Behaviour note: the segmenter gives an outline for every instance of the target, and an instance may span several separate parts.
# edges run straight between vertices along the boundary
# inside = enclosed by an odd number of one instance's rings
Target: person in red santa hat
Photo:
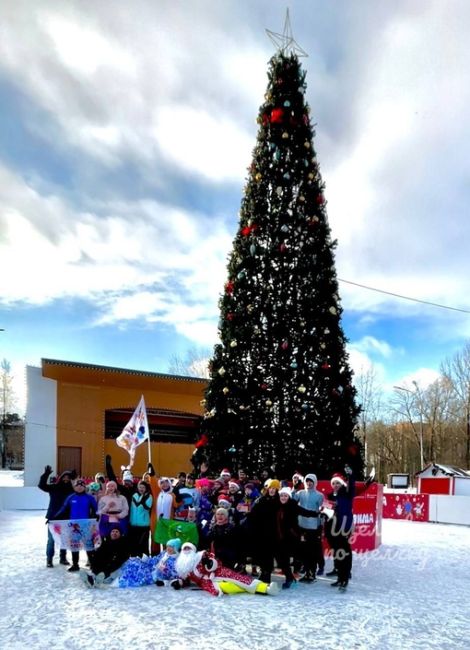
[[[172,586],[179,588],[188,580],[214,596],[221,596],[225,594],[246,593],[258,593],[266,595],[275,595],[280,591],[277,583],[273,582],[269,584],[247,575],[241,575],[233,570],[223,566],[209,551],[198,551],[193,543],[187,542],[183,545],[175,566],[181,582]]]
[[[327,537],[333,551],[334,564],[337,580],[330,585],[338,588],[341,592],[346,590],[350,577],[352,565],[352,552],[349,539],[353,531],[353,501],[355,494],[355,481],[352,470],[347,464],[344,469],[344,475],[337,473],[333,475],[330,482],[333,490],[328,499],[335,503],[333,516],[331,520]]]

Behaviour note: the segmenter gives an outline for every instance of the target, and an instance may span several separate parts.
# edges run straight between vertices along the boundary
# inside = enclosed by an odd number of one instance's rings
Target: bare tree
[[[11,409],[13,408],[14,399],[13,380],[11,373],[11,364],[5,357],[0,363],[0,389],[1,411],[0,443],[1,463],[1,467],[5,469],[6,463],[6,451],[8,436],[7,423]]]
[[[175,354],[171,356],[168,368],[168,372],[177,375],[204,378],[209,378],[209,370],[208,366],[211,355],[211,351],[205,348],[192,347],[188,349],[183,357],[179,355]]]
[[[444,361],[441,368],[442,373],[450,383],[455,394],[456,400],[456,405],[459,410],[459,418],[462,429],[464,433],[464,458],[466,467],[470,468],[470,343],[467,343],[461,351],[456,353],[452,358]]]
[[[357,400],[361,408],[358,420],[360,432],[364,447],[364,458],[366,470],[370,465],[375,464],[370,456],[369,428],[380,421],[383,402],[383,391],[382,387],[379,383],[375,366],[371,366],[366,369],[362,369],[355,377],[354,383],[357,391]]]

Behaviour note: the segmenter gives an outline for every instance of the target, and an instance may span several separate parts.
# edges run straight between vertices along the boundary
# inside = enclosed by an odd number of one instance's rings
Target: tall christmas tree
[[[355,435],[358,408],[345,346],[346,341],[341,325],[341,308],[333,253],[335,245],[330,236],[323,183],[314,147],[309,107],[304,98],[306,88],[305,74],[299,62],[296,44],[285,29],[279,49],[269,62],[268,88],[258,116],[259,130],[240,211],[240,220],[228,266],[228,276],[220,302],[220,344],[216,345],[210,365],[210,379],[204,401],[203,439],[195,454],[195,463],[205,456],[215,470],[226,466],[254,473],[267,466],[281,478],[290,477],[294,470],[314,470],[323,478],[351,464],[359,475],[363,469],[361,448]]]

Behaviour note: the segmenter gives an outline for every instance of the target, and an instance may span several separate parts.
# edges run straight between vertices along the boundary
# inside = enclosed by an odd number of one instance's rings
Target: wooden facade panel
[[[55,365],[51,360],[43,364],[43,375],[57,380],[57,447],[79,448],[81,452],[82,475],[92,476],[99,471],[104,471],[105,455],[109,453],[112,457],[114,470],[119,474],[121,465],[128,465],[129,455],[113,441],[104,438],[105,411],[113,409],[129,409],[134,410],[143,394],[146,402],[147,409],[164,409],[202,415],[201,399],[207,382],[199,380],[185,380],[148,373],[142,378],[133,371],[113,373],[102,367],[83,367],[78,364],[59,362]],[[152,461],[159,474],[173,476],[180,471],[188,471],[193,468],[189,460],[195,445],[175,443],[152,443]],[[143,444],[137,451],[134,472],[139,476],[146,470],[148,459],[147,445]]]

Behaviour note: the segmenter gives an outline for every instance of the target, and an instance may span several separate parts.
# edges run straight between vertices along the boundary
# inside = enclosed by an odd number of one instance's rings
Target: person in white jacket
[[[105,488],[105,494],[99,499],[97,513],[99,516],[99,526],[100,534],[103,538],[109,535],[112,528],[118,527],[122,534],[126,534],[128,529],[128,524],[129,506],[126,498],[119,493],[117,485],[115,481],[108,481]]]

